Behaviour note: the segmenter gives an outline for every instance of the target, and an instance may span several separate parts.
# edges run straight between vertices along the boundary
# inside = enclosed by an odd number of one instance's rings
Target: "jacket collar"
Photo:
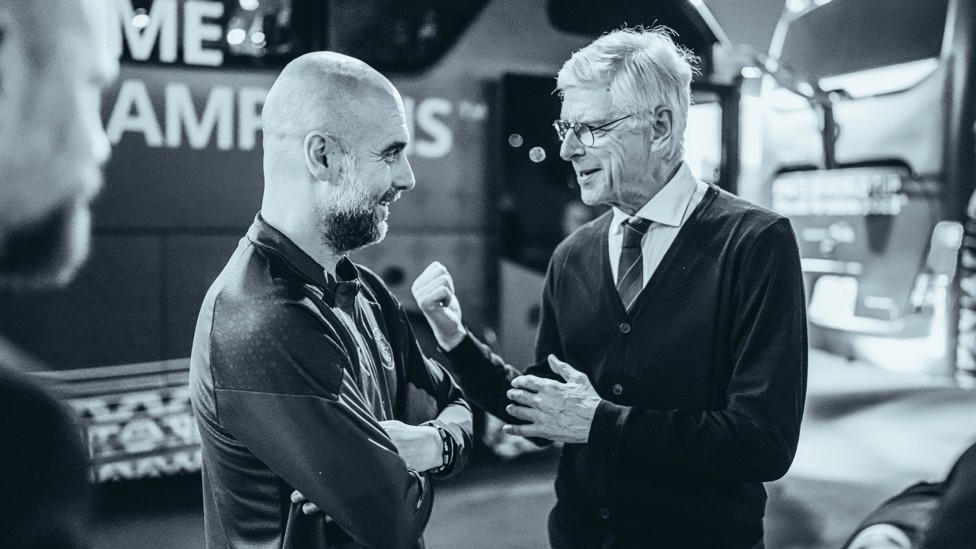
[[[336,264],[336,277],[329,274],[327,270],[280,231],[265,221],[259,211],[247,233],[247,238],[255,245],[279,257],[297,274],[307,282],[322,289],[330,302],[334,300],[337,306],[346,310],[360,289],[360,279],[357,267],[345,256]]]

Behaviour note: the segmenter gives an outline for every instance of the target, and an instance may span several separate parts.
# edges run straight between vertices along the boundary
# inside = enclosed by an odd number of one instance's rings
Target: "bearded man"
[[[202,438],[206,537],[209,548],[423,547],[422,533],[430,514],[433,494],[430,475],[448,476],[462,468],[470,450],[471,412],[447,371],[422,354],[402,307],[378,276],[348,259],[345,254],[381,240],[385,236],[390,206],[416,183],[404,151],[409,139],[401,96],[388,80],[360,60],[325,51],[301,56],[285,68],[270,91],[263,110],[264,192],[261,211],[205,298],[196,329],[191,360],[191,396]],[[290,498],[297,489],[309,502]],[[302,513],[311,504],[324,512]]]

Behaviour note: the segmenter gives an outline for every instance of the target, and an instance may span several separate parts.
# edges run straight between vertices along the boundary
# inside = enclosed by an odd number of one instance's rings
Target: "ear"
[[[339,180],[339,159],[341,155],[346,154],[337,137],[322,131],[313,131],[306,135],[303,145],[304,156],[308,170],[315,179],[325,182],[335,182]]]
[[[670,142],[673,132],[673,113],[671,109],[667,107],[659,107],[655,112],[651,127],[652,150],[659,152],[665,149]]]

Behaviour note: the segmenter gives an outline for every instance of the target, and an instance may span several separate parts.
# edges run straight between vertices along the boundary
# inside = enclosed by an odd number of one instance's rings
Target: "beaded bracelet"
[[[430,469],[429,472],[434,473],[439,473],[444,471],[453,463],[455,456],[455,443],[453,438],[447,430],[438,424],[431,422],[427,422],[422,425],[434,427],[438,432],[440,436],[442,444],[442,465],[438,467]]]

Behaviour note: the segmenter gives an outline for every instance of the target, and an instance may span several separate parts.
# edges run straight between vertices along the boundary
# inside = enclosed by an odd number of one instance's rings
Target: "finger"
[[[426,267],[422,273],[417,278],[412,285],[412,292],[428,284],[430,280],[442,275],[447,270],[438,261],[434,261]]]
[[[449,290],[443,282],[439,283],[435,282],[413,290],[413,295],[418,304],[425,304],[436,303],[435,297],[444,292]]]
[[[524,376],[519,376],[512,380],[511,384],[512,388],[523,389],[534,392],[539,392],[547,385],[551,384],[553,381],[530,375],[522,375]]]
[[[298,490],[294,490],[296,491],[293,491],[290,498],[293,503],[298,503],[306,499]]]
[[[506,393],[510,400],[522,405],[530,407],[538,408],[539,401],[539,397],[537,393],[527,391],[518,389],[510,389]]]
[[[418,300],[422,307],[430,311],[435,311],[439,308],[442,308],[448,306],[454,298],[452,293],[446,286],[440,286],[422,295],[422,299]]]
[[[302,510],[304,514],[309,515],[316,513],[320,511],[318,507],[313,503],[309,502],[302,505]]]
[[[437,275],[436,277],[425,279],[417,279],[412,286],[411,289],[412,294],[419,300],[423,296],[429,293],[434,289],[445,284],[439,282],[441,275]]]
[[[419,293],[422,295],[430,292],[442,287],[446,288],[452,292],[454,291],[454,286],[453,281],[448,273],[444,272],[426,281],[423,285],[419,286]]]
[[[449,271],[441,263],[434,261],[428,268],[429,272],[429,276],[424,279],[424,284],[429,285],[433,281],[445,283],[454,292],[454,284],[453,279]]]
[[[444,274],[446,279],[446,283],[449,288],[453,294],[455,291],[455,287],[454,283],[453,278],[448,270],[445,267],[444,272]]]
[[[502,429],[505,433],[518,436],[527,437],[549,438],[546,434],[545,430],[538,426],[533,424],[521,425],[513,425],[505,424]]]
[[[555,355],[550,354],[548,357],[549,364],[552,371],[561,376],[566,381],[578,381],[579,375],[582,375],[582,373],[574,369],[571,365],[556,358]]]
[[[512,416],[516,418],[535,423],[537,423],[543,418],[543,414],[538,410],[534,408],[509,404],[506,407],[506,411]]]

